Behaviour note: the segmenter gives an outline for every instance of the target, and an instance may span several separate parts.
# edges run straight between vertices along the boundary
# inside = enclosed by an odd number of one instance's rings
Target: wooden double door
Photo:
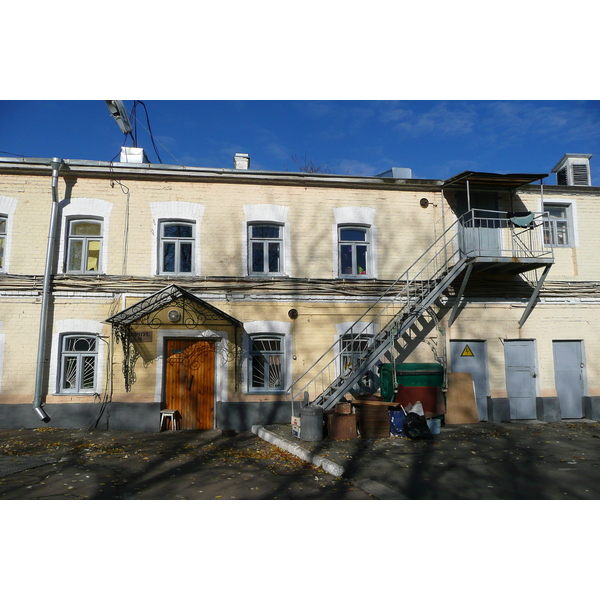
[[[178,411],[181,417],[180,425],[182,429],[214,429],[214,421],[215,342],[210,340],[184,339],[171,339],[166,341],[165,396],[165,408]]]

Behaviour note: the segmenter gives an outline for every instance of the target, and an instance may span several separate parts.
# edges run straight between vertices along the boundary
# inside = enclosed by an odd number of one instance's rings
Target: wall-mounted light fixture
[[[170,322],[174,323],[179,321],[181,317],[181,315],[180,311],[176,309],[173,309],[168,312],[168,318]]]
[[[423,208],[427,208],[430,205],[437,207],[437,205],[431,202],[426,198],[421,198],[419,202],[421,207]]]

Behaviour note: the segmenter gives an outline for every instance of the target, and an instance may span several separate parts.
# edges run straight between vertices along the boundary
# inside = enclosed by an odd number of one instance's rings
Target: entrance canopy
[[[139,341],[135,339],[133,329],[139,326],[157,330],[164,326],[177,326],[196,331],[206,325],[212,325],[225,322],[234,327],[233,358],[236,371],[235,378],[237,387],[239,354],[238,331],[243,329],[243,323],[231,316],[176,285],[170,285],[107,319],[106,322],[111,323],[117,342],[123,345],[123,371],[125,388],[128,393],[135,381],[135,363],[142,354]]]
[[[224,320],[237,327],[242,327],[242,322],[176,285],[170,285],[105,320],[115,326],[129,326],[135,323],[146,324],[152,327],[158,327],[163,324],[156,316],[158,312],[170,305],[175,304],[183,309],[180,319],[185,327],[194,327],[210,320]],[[170,324],[178,322],[172,320]]]

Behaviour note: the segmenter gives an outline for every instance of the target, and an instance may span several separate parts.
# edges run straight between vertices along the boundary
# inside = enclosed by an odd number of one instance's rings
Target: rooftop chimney
[[[412,168],[406,168],[392,167],[394,168],[379,174],[375,177],[389,178],[400,179],[412,179]]]
[[[591,154],[565,154],[556,166],[551,170],[557,174],[557,185],[576,186],[592,186],[589,162],[592,156]]]
[[[249,154],[241,153],[235,153],[233,159],[234,169],[241,170],[248,170],[250,165],[250,159]]]
[[[123,163],[135,163],[140,164],[145,163],[149,163],[149,161],[143,149],[144,148],[130,147],[121,147],[120,162]]]

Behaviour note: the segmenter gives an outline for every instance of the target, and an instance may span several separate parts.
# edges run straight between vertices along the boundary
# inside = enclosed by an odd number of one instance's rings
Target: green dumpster
[[[401,363],[395,365],[396,369],[396,380],[397,384],[407,387],[442,387],[444,382],[444,371],[443,366],[438,363]],[[393,402],[395,395],[395,388],[393,374],[393,365],[389,363],[381,364],[379,371],[381,395],[384,401],[389,402]]]

